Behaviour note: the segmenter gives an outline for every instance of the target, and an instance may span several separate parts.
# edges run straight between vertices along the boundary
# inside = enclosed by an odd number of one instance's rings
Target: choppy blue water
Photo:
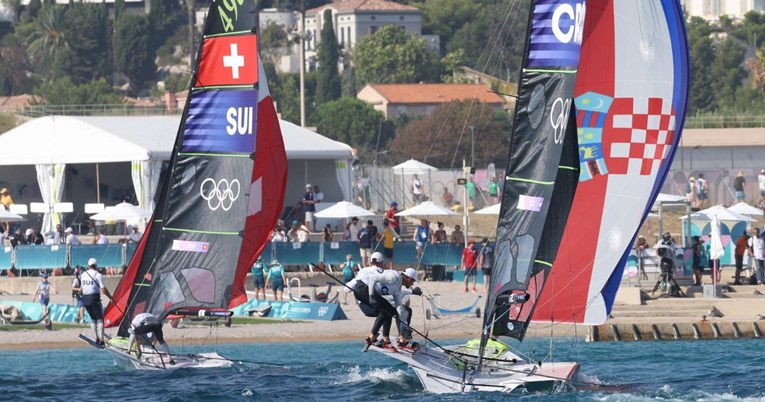
[[[425,393],[413,372],[406,366],[373,352],[360,353],[360,342],[316,343],[235,344],[219,345],[215,349],[228,358],[279,364],[275,366],[248,363],[220,369],[190,369],[161,372],[126,371],[116,367],[107,353],[88,348],[48,350],[0,351],[0,400],[22,401],[35,400],[86,401],[256,401],[265,400],[303,401],[369,401],[388,400],[417,401],[463,401],[466,395],[437,396]],[[762,342],[757,340],[597,343],[586,343],[565,339],[554,341],[557,361],[578,361],[582,366],[579,390],[551,395],[525,395],[518,398],[525,401],[698,401],[765,400],[765,355]],[[530,352],[536,348],[539,359],[549,350],[549,340],[531,339],[523,343],[523,350]],[[505,400],[508,396],[492,393],[470,394],[470,400],[485,401]]]

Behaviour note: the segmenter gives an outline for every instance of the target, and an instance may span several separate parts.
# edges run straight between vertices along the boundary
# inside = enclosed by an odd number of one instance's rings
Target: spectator
[[[399,240],[399,235],[395,231],[390,228],[388,221],[384,221],[383,224],[384,228],[381,235],[381,241],[383,244],[384,255],[388,261],[388,269],[393,269],[393,263],[394,241]]]
[[[398,211],[397,206],[398,205],[396,201],[393,201],[389,204],[390,208],[386,211],[385,216],[385,221],[389,222],[392,229],[398,234],[400,234],[399,217],[395,215]]]
[[[15,248],[19,245],[23,245],[27,244],[26,241],[26,237],[21,233],[21,229],[17,228],[14,233],[10,236],[9,235],[9,240],[11,247]]]
[[[313,186],[310,184],[306,184],[305,188],[305,192],[303,196],[302,202],[305,214],[305,226],[311,228],[312,226],[314,231],[315,231],[314,215],[315,211],[315,200],[313,190]]]
[[[72,296],[75,300],[77,309],[76,322],[82,324],[84,321],[84,306],[82,296],[82,292],[81,281],[80,276],[82,272],[82,266],[77,265],[74,270],[74,278],[72,284]]]
[[[444,228],[444,223],[442,222],[437,222],[437,228],[438,228],[433,234],[433,243],[446,243],[448,240],[446,232]]]
[[[414,174],[413,177],[412,184],[413,198],[416,204],[418,204],[422,202],[423,189],[421,180],[419,179],[417,174]]]
[[[470,211],[474,210],[474,203],[476,195],[476,185],[473,179],[472,174],[468,179],[467,183],[465,185],[465,189],[467,193],[469,202],[468,209]]]
[[[56,292],[55,288],[52,285],[48,280],[48,273],[44,272],[40,274],[42,280],[38,283],[37,288],[33,297],[33,303],[39,296],[39,300],[41,305],[43,318],[46,318],[48,314],[48,307],[50,299],[50,294],[52,290],[55,294]]]
[[[253,280],[256,300],[266,300],[264,265],[261,255],[259,256],[251,269]],[[259,297],[262,293],[262,299]]]
[[[39,233],[33,228],[29,228],[28,230],[27,228],[27,236],[26,243],[32,245],[32,244],[36,245],[40,245],[43,244],[45,240],[44,240],[43,236]]]
[[[744,202],[745,196],[745,184],[746,184],[744,170],[739,170],[735,179],[733,183],[734,195],[736,202]]]
[[[686,184],[685,191],[686,198],[688,202],[690,202],[692,207],[696,206],[698,201],[697,198],[697,186],[696,181],[694,177],[690,177]]]
[[[641,280],[647,280],[648,278],[644,268],[644,256],[645,250],[650,247],[646,239],[642,236],[643,235],[639,236],[635,246],[635,248],[638,260],[638,267],[640,274]]]
[[[758,177],[758,185],[761,196],[761,200],[760,203],[761,205],[765,205],[765,169],[762,169],[759,174]]]
[[[6,187],[5,188],[0,189],[0,204],[4,207],[6,211],[10,211],[10,207],[13,203],[13,200]],[[10,227],[8,222],[4,222],[5,233],[10,233]]]
[[[323,240],[326,242],[332,242],[334,237],[330,223],[326,224],[323,230]]]
[[[489,280],[493,266],[494,262],[494,251],[493,247],[489,242],[489,238],[484,238],[482,241],[482,247],[479,254],[477,266],[481,267],[482,272],[483,276],[483,286],[485,293],[488,289]]]
[[[128,242],[131,243],[136,243],[140,242],[140,240],[143,234],[139,231],[139,229],[137,225],[133,225],[131,233],[128,236]]]
[[[357,217],[352,217],[351,222],[346,225],[345,235],[345,240],[351,241],[358,242],[358,235],[360,228],[359,222]]]
[[[741,236],[736,240],[735,247],[735,276],[734,285],[742,285],[740,278],[743,267],[744,256],[749,250],[749,237],[746,233],[746,231],[742,231]]]
[[[308,236],[310,232],[308,228],[304,224],[300,223],[296,220],[293,220],[292,225],[289,232],[289,241],[292,242],[300,242],[300,243],[308,241]]]
[[[72,228],[68,227],[65,231],[66,238],[65,243],[67,246],[76,245],[80,245],[81,243],[77,235],[74,234]]]
[[[339,266],[342,268],[342,280],[345,285],[354,279],[358,268],[357,264],[353,260],[353,256],[350,254],[346,254],[346,261]],[[349,292],[343,292],[343,304],[347,304],[347,296]]]
[[[95,244],[108,244],[109,242],[108,238],[104,233],[103,229],[98,229],[96,232],[96,237]]]
[[[455,225],[453,232],[452,230],[451,238],[451,242],[456,244],[463,245],[465,244],[465,239],[464,234],[461,230],[460,225]]]
[[[448,188],[444,187],[442,196],[441,197],[443,205],[449,208],[453,206],[454,201],[453,200],[453,195],[448,190]]]
[[[315,185],[314,188],[314,199],[315,203],[319,203],[323,202],[324,196],[324,195],[320,190],[320,189],[319,185]]]
[[[694,272],[694,286],[701,286],[701,281],[705,265],[702,257],[704,252],[703,246],[703,242],[699,236],[692,236],[692,265]]]
[[[759,228],[753,228],[752,245],[752,253],[754,257],[754,268],[757,284],[763,284],[765,273],[765,242]]]
[[[467,247],[464,248],[462,255],[462,264],[465,271],[465,292],[469,292],[468,283],[471,275],[473,279],[473,286],[472,290],[475,294],[477,291],[476,287],[477,279],[477,260],[478,254],[473,240],[469,240]]]
[[[374,224],[372,220],[368,220],[366,226],[359,231],[358,236],[359,247],[362,260],[362,266],[366,267],[371,264],[370,259],[372,253],[372,249],[376,246],[376,242],[379,236],[377,227]]]
[[[425,247],[427,245],[431,238],[429,222],[425,219],[421,219],[420,224],[416,228],[415,232],[413,236],[413,240],[416,241],[416,246],[418,258],[418,262],[422,259],[422,255]]]
[[[488,185],[488,192],[493,204],[497,204],[499,201],[499,185],[498,185],[496,177],[492,176]]]
[[[698,202],[696,208],[703,208],[708,198],[708,183],[701,172],[696,180],[697,190],[697,198]]]

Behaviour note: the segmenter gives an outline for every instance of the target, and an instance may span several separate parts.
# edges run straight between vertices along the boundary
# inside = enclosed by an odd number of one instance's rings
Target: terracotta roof
[[[504,99],[495,93],[491,92],[489,88],[484,85],[478,84],[370,84],[371,87],[378,92],[391,103],[411,104],[424,103],[444,103],[457,100],[478,99],[480,102],[504,104]]]
[[[0,112],[14,112],[19,111],[23,109],[30,103],[33,97],[32,95],[19,95],[15,96],[5,97],[0,97]]]
[[[351,11],[400,11],[419,12],[418,8],[389,1],[383,0],[334,0],[330,3],[313,9],[307,10],[307,14],[313,14],[321,12],[326,8],[330,7],[340,12]]]

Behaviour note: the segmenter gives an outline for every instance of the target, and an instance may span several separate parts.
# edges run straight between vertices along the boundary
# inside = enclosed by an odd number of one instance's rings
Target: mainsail
[[[526,47],[526,53],[519,86],[508,160],[500,210],[495,251],[496,256],[491,278],[484,324],[487,329],[493,326],[492,333],[522,339],[554,259],[570,204],[570,197],[576,185],[577,167],[571,156],[575,147],[575,128],[570,122],[573,106],[572,99],[579,61],[585,10],[585,0],[532,0]]]
[[[198,58],[199,62],[191,81],[192,86],[177,136],[168,175],[159,193],[160,198],[152,221],[115,293],[116,304],[107,308],[105,322],[107,326],[120,325],[120,335],[124,336],[131,317],[142,312],[150,312],[162,318],[180,309],[225,309],[245,302],[244,278],[257,257],[262,251],[281,211],[287,175],[286,154],[276,114],[259,57],[251,10],[236,2],[212,1]]]
[[[687,40],[681,7],[677,0],[634,1],[588,0],[580,67],[574,92],[578,132],[580,176],[566,230],[551,273],[532,319],[542,322],[602,324],[609,316],[629,250],[669,170],[681,133],[686,111],[690,75]]]

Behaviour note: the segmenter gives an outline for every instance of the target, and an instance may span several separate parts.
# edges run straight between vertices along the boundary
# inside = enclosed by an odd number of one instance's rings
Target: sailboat
[[[554,325],[561,323],[600,324],[607,319],[630,247],[670,167],[682,131],[688,94],[689,68],[687,41],[681,6],[677,0],[532,0],[508,163],[498,223],[495,262],[491,274],[484,318],[479,329],[480,338],[463,345],[443,347],[434,343],[413,351],[373,349],[410,365],[427,391],[438,393],[477,391],[516,392],[565,389],[574,385],[579,366],[577,362],[534,361],[514,352],[497,337],[504,336],[522,341],[532,320]]]
[[[226,366],[232,362],[215,353],[173,355],[174,364],[169,366],[167,357],[146,349],[139,358],[127,346],[131,320],[140,313],[148,312],[162,320],[182,316],[231,317],[230,309],[247,301],[244,278],[263,249],[282,209],[287,177],[286,153],[277,117],[258,52],[258,42],[252,15],[258,15],[241,3],[215,0],[210,5],[190,91],[176,139],[167,177],[159,190],[159,200],[153,216],[122,279],[114,293],[114,302],[106,307],[104,323],[106,327],[118,327],[117,336],[111,337],[104,348],[122,365],[142,369]]]

